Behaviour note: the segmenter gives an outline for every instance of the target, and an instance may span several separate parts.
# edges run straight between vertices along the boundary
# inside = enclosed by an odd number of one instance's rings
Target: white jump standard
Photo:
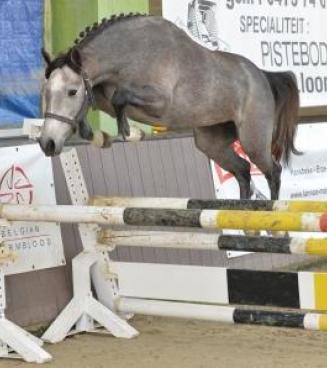
[[[133,338],[139,333],[122,318],[113,312],[117,293],[117,287],[115,277],[111,274],[108,266],[109,262],[108,252],[100,252],[96,247],[98,226],[94,224],[94,212],[89,213],[85,212],[84,222],[75,220],[80,211],[79,206],[87,203],[89,199],[86,185],[78,158],[76,149],[62,153],[60,157],[71,199],[73,206],[61,206],[65,208],[71,207],[72,211],[65,216],[62,208],[55,207],[53,216],[62,222],[78,223],[78,227],[83,247],[83,251],[75,257],[72,262],[73,284],[73,298],[47,330],[42,337],[45,341],[53,343],[61,341],[67,336],[75,333],[96,331],[95,321],[104,327],[116,337]],[[94,299],[91,282],[97,294],[97,299]],[[47,213],[46,208],[42,209]],[[77,208],[77,213],[73,210]]]
[[[0,357],[7,358],[23,358],[25,361],[33,363],[44,363],[49,361],[53,358],[43,348],[42,350],[43,341],[29,333],[12,322],[5,317],[6,301],[5,275],[4,270],[4,266],[8,263],[15,261],[16,256],[13,252],[8,250],[5,246],[2,246],[0,252]]]

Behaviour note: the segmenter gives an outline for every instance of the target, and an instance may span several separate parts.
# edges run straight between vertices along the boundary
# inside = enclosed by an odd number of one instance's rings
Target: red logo
[[[261,171],[250,161],[248,157],[245,153],[239,141],[237,141],[232,144],[232,147],[237,154],[241,157],[248,161],[251,165],[251,170],[250,168],[251,175],[262,175]],[[215,169],[218,176],[218,178],[221,184],[232,178],[234,178],[234,175],[228,172],[223,169],[217,164],[215,162]]]
[[[20,166],[12,165],[3,175],[0,179],[0,203],[23,204],[31,204],[33,200],[33,186],[30,181],[23,169]]]

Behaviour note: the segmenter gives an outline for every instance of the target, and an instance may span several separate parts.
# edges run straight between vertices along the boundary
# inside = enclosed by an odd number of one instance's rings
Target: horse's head
[[[48,65],[46,71],[46,82],[44,87],[45,115],[45,120],[41,132],[39,142],[42,149],[47,156],[54,156],[60,154],[63,148],[65,142],[78,128],[79,123],[86,113],[88,106],[87,86],[85,78],[78,68],[80,65],[80,58],[78,53],[69,53],[69,56],[59,57],[52,61],[47,53],[43,51],[44,58]]]

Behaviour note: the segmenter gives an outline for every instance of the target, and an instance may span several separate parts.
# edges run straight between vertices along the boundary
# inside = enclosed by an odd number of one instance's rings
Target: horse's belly
[[[167,120],[173,123],[176,122],[184,127],[191,127],[191,128],[204,126],[208,126],[223,122],[234,120],[235,115],[237,112],[237,108],[235,108],[235,96],[232,96],[229,90],[223,93],[219,90],[207,88],[208,90],[201,88],[192,91],[183,84],[174,91],[174,98],[169,110],[166,111],[167,117],[166,115]]]
[[[143,109],[131,106],[127,106],[129,107],[126,107],[126,113],[128,118],[133,120],[139,122],[150,125],[154,125],[166,127],[169,126],[165,120],[163,115],[158,116],[160,115],[151,114]]]
[[[167,125],[173,128],[192,128],[208,126],[214,125],[221,122],[224,122],[233,120],[232,114],[229,112],[224,112],[217,110],[213,107],[209,107],[204,109],[202,107],[198,108],[193,105],[188,108],[180,109],[182,108],[173,108],[164,115],[163,118]]]

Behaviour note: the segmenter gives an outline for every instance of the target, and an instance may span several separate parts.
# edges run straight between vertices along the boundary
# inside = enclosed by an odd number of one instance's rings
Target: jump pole
[[[118,310],[125,313],[139,314],[166,317],[170,317],[192,319],[196,319],[219,322],[241,324],[260,325],[278,327],[301,328],[308,330],[316,330],[327,331],[327,314],[315,313],[287,312],[262,309],[253,309],[237,308],[230,306],[207,305],[203,304],[187,303],[131,298],[120,298],[118,302]]]
[[[95,223],[105,225],[159,226],[170,227],[185,227],[209,229],[230,229],[253,230],[286,231],[323,232],[327,232],[327,213],[276,212],[260,211],[214,210],[203,210],[193,209],[182,210],[162,209],[140,208],[128,208],[58,205],[48,206],[13,205],[5,204],[0,206],[0,216],[3,221],[29,221],[52,222],[81,223]]]
[[[300,212],[314,212],[323,213],[327,212],[327,201],[296,201],[278,200],[274,201],[268,200],[245,200],[223,199],[205,199],[176,198],[144,197],[115,197],[95,196],[90,198],[89,205],[100,206],[123,207],[133,207],[177,209],[206,209],[229,210],[267,211]]]
[[[256,252],[294,254],[301,254],[327,256],[327,238],[288,238],[284,237],[278,238],[274,237],[262,236],[224,235],[215,233],[156,231],[128,230],[118,230],[102,229],[97,236],[98,243],[112,249],[118,246],[171,248],[175,249],[218,250],[243,251]]]

